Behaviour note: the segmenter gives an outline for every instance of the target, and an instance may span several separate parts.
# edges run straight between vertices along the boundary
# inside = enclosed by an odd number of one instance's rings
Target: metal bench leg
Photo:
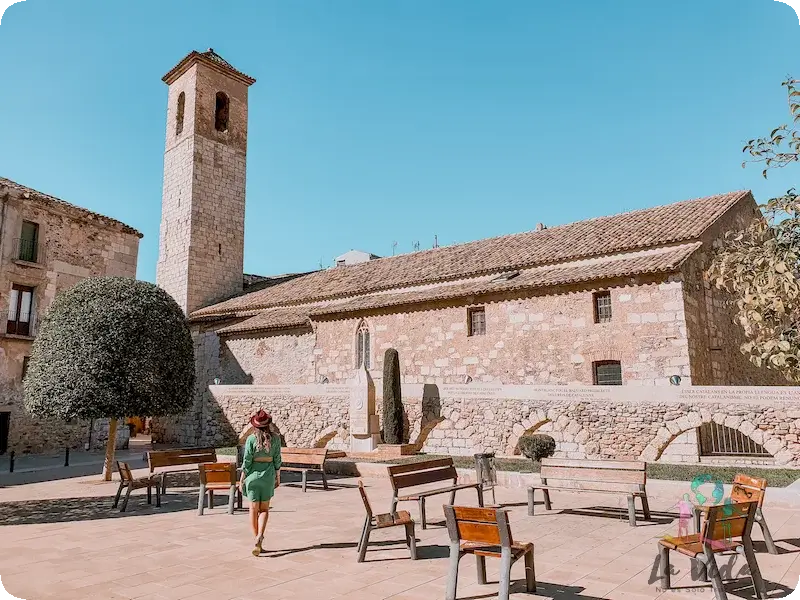
[[[767,599],[767,594],[766,587],[760,571],[752,545],[752,541],[748,540],[743,542],[743,549],[750,572],[754,587],[756,597],[760,599]]]
[[[201,485],[200,487],[198,501],[198,516],[203,516],[204,510],[206,491],[205,486]]]
[[[324,490],[328,490],[328,485],[325,470],[324,472],[324,468],[321,472],[322,477],[323,487]]]
[[[501,561],[499,575],[499,589],[498,600],[509,600],[510,588],[510,584],[511,580],[510,576],[512,561],[512,556],[510,547],[502,549]]]
[[[778,550],[773,539],[770,531],[766,523],[761,507],[756,508],[755,520],[759,525],[762,531],[763,537],[769,553],[774,555],[778,554]]]
[[[147,488],[147,501],[148,505],[152,505],[152,485],[148,483]]]
[[[417,560],[416,544],[415,529],[413,522],[405,525],[406,534],[407,542],[410,552],[411,560]]]
[[[716,561],[712,552],[706,548],[703,557],[705,560],[708,576],[711,581],[712,588],[714,592],[716,600],[728,600],[721,576]]]
[[[118,489],[113,503],[112,508],[116,508],[118,505],[122,491],[125,486],[125,482],[120,480],[120,484]]]
[[[234,506],[236,494],[235,489],[236,485],[231,485],[229,492],[229,497],[228,514],[234,514]]]
[[[527,490],[528,496],[528,515],[533,517],[534,513],[535,497],[534,492],[535,494],[535,488],[531,487]]]
[[[699,534],[701,531],[701,512],[696,506],[693,511],[694,533]]]
[[[156,502],[156,507],[160,508],[161,504],[161,492],[159,482],[155,482]]]
[[[360,553],[365,533],[370,524],[371,520],[369,516],[367,516],[364,524],[362,528],[357,546],[357,552]]]
[[[358,562],[360,563],[364,562],[365,557],[367,550],[370,535],[372,528],[370,523],[365,529],[362,538],[361,545],[359,553]]]
[[[629,522],[630,526],[635,527],[636,525],[635,500],[635,498],[632,494],[628,498],[628,508]]]
[[[456,490],[453,490],[450,495],[450,500],[449,505],[451,505],[451,506],[455,505],[456,494]]]
[[[213,489],[209,490],[208,491],[208,508],[213,510],[214,506],[214,493]]]
[[[166,494],[166,473],[162,473],[161,476],[162,494]]]
[[[545,509],[549,511],[550,510],[552,509],[550,497],[548,489],[543,489],[543,494],[545,506]]]
[[[649,506],[649,502],[646,494],[640,495],[640,499],[645,520],[650,521],[651,519],[651,515]]]
[[[304,493],[306,492],[307,484],[307,470],[303,470],[302,473],[302,492]]]
[[[477,568],[477,580],[478,584],[486,584],[487,582],[485,557],[481,556],[475,556]]]
[[[670,574],[669,553],[669,549],[659,544],[659,573],[662,589],[667,590],[671,588]]]
[[[396,512],[398,502],[398,498],[396,492],[393,496],[391,506],[390,514],[395,514]]]
[[[484,501],[483,490],[481,486],[477,486],[479,487],[476,487],[478,500],[479,507],[484,507]]]
[[[125,512],[132,490],[132,486],[130,484],[127,488],[126,494],[123,500],[122,504],[120,508],[120,512]]]
[[[450,543],[450,556],[448,576],[446,592],[446,600],[456,600],[459,562],[462,556],[458,543]]]
[[[534,560],[534,552],[532,548],[528,553],[525,554],[525,563],[526,585],[526,591],[530,593],[536,593],[536,584]]]
[[[425,497],[419,499],[419,507],[420,517],[422,525],[422,529],[424,530],[427,528],[425,508]]]

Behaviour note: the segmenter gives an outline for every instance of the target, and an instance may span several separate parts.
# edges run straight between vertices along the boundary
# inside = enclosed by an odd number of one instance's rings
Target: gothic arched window
[[[358,328],[356,336],[356,368],[366,367],[368,370],[370,367],[370,332],[366,322],[362,321]]]
[[[229,118],[229,98],[224,92],[217,92],[216,97],[215,124],[215,129],[222,132],[227,131]]]
[[[177,102],[176,121],[176,135],[180,135],[183,130],[184,121],[185,105],[185,92],[180,92]]]

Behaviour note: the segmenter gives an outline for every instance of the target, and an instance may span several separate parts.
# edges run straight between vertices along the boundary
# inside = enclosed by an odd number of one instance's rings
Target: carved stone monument
[[[353,452],[370,452],[376,449],[380,441],[380,434],[379,421],[375,409],[375,388],[374,383],[366,368],[362,368],[357,371],[354,384],[351,389],[350,406],[350,447]]]

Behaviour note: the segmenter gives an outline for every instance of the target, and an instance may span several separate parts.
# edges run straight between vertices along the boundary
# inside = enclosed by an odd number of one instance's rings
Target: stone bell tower
[[[240,292],[243,286],[243,272],[248,90],[255,80],[237,70],[210,48],[207,52],[193,51],[164,76],[163,81],[169,86],[159,255],[157,267],[157,284],[172,295],[187,314]]]

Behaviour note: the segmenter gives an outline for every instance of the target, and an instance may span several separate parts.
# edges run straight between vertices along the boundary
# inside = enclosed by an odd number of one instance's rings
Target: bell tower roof
[[[210,48],[204,52],[192,51],[162,78],[165,83],[169,85],[175,81],[187,70],[196,63],[200,63],[204,64],[210,68],[220,72],[249,86],[255,83],[255,79],[243,73],[236,69],[227,61],[214,51],[213,48]]]

